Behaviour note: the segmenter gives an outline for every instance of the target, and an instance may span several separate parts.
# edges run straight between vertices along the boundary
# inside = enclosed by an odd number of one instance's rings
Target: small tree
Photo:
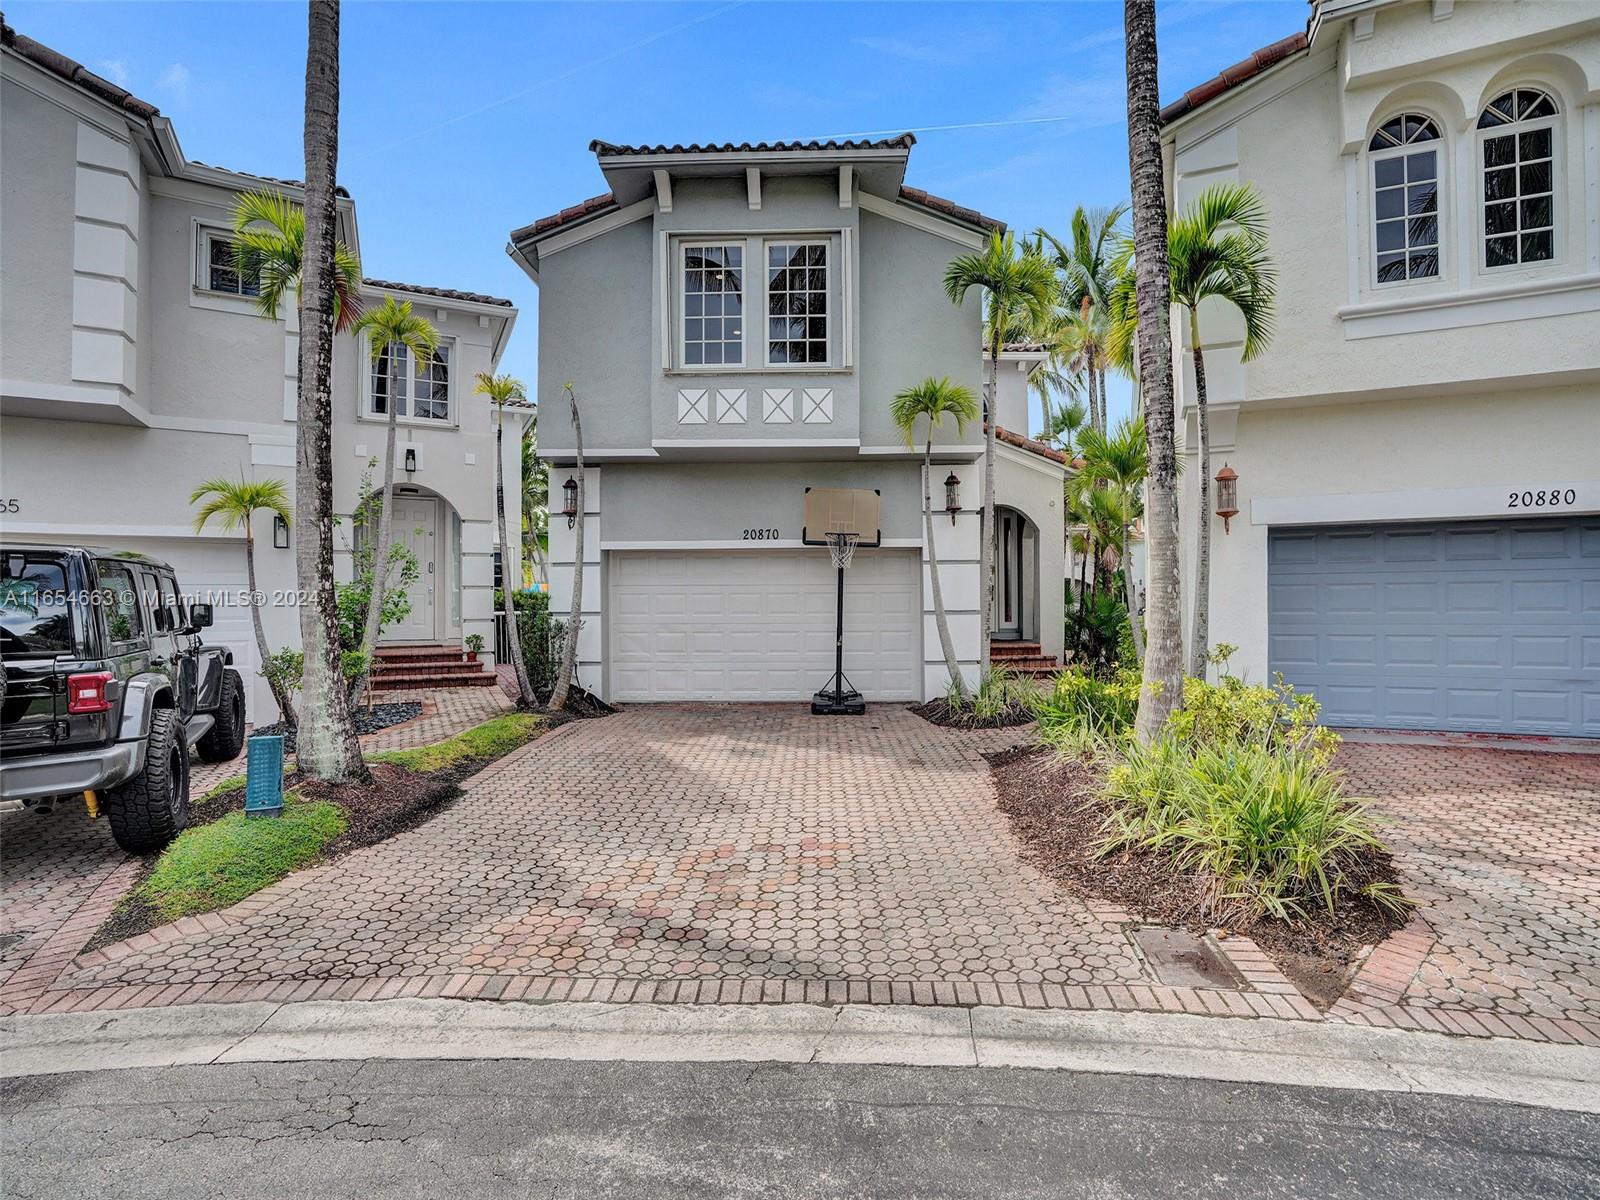
[[[576,663],[577,641],[581,621],[584,544],[585,477],[580,412],[573,386],[569,381],[563,389],[569,402],[575,442],[576,513],[574,518],[575,546],[572,591],[568,619],[564,633],[562,654],[553,690],[547,706],[551,712],[564,709]]]
[[[894,396],[891,414],[908,447],[915,449],[918,421],[925,419],[927,424],[923,470],[925,537],[929,562],[930,585],[934,604],[937,630],[953,689],[960,700],[965,703],[966,692],[951,638],[942,596],[934,533],[932,499],[932,451],[934,434],[947,415],[955,420],[958,433],[963,432],[967,422],[979,418],[978,407],[970,389],[953,383],[948,377],[928,378]]]
[[[1116,516],[1113,529],[1124,581],[1124,590],[1136,660],[1143,661],[1144,643],[1131,572],[1130,541],[1131,527],[1143,514],[1143,487],[1147,471],[1147,456],[1143,418],[1122,420],[1111,435],[1090,429],[1082,434],[1083,475],[1102,486],[1114,499]]]
[[[211,519],[217,518],[226,532],[243,528],[250,612],[262,673],[266,676],[276,704],[285,723],[293,728],[297,718],[289,692],[279,676],[268,672],[268,663],[272,658],[265,635],[259,604],[252,523],[255,512],[266,512],[280,518],[287,524],[292,523],[292,505],[284,481],[277,479],[246,481],[242,476],[237,482],[219,477],[201,483],[191,494],[190,504],[202,504],[194,523],[195,533],[200,533]]]
[[[986,299],[985,327],[988,337],[988,368],[984,394],[985,452],[983,527],[980,549],[980,577],[982,589],[980,676],[988,676],[990,661],[989,629],[994,605],[996,520],[995,515],[996,415],[999,362],[1005,330],[1036,325],[1048,314],[1053,272],[1043,257],[1026,249],[1019,253],[1012,234],[993,231],[984,250],[958,257],[948,265],[944,278],[945,291],[952,302],[960,305],[973,287],[981,289]]]
[[[280,194],[264,192],[244,192],[238,197],[233,214],[235,267],[242,278],[257,282],[256,308],[265,318],[279,319],[284,300],[296,301],[303,274],[306,234],[305,209]],[[347,333],[360,316],[361,267],[357,259],[342,242],[335,243],[331,279],[336,329]]]
[[[386,444],[383,486],[377,498],[377,536],[374,560],[375,582],[372,588],[359,649],[365,661],[354,690],[358,693],[370,670],[380,630],[380,619],[386,587],[393,522],[392,518],[397,444],[397,426],[403,363],[408,351],[419,364],[431,361],[438,344],[437,332],[427,319],[413,312],[410,301],[399,302],[388,296],[380,307],[364,312],[353,328],[369,336],[371,361],[375,367],[386,364]]]
[[[515,589],[510,569],[511,557],[505,506],[503,433],[506,406],[527,406],[525,384],[509,374],[495,375],[481,371],[476,377],[475,392],[487,396],[496,408],[496,440],[495,455],[496,511],[502,560],[502,602],[520,705],[531,708],[536,702],[520,640],[520,634],[514,602]]]
[[[537,414],[535,410],[529,417],[521,442],[521,499],[523,538],[529,562],[533,564],[532,577],[534,582],[548,585],[547,549],[548,539],[548,493],[549,471],[537,456]]]

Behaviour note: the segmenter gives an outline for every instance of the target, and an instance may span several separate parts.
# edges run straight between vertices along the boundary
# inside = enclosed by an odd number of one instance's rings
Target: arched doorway
[[[991,634],[994,640],[1030,640],[1038,637],[1038,527],[1021,511],[1005,506],[996,506],[997,531],[995,569],[996,573],[994,603],[991,619]]]
[[[384,627],[379,642],[386,645],[455,643],[461,636],[462,543],[460,515],[443,495],[418,484],[397,483],[395,487],[392,538],[395,545],[404,547],[416,558],[417,572],[405,587],[410,606],[404,616]],[[356,548],[360,550],[377,531],[356,525]]]

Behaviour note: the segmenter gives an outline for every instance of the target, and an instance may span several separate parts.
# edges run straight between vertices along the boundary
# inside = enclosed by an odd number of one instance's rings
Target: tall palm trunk
[[[935,543],[932,503],[931,472],[932,433],[931,424],[923,468],[925,533],[929,565],[930,588],[934,605],[937,633],[953,687],[964,704],[966,697],[966,691],[951,637],[943,601]]]
[[[536,702],[520,642],[520,634],[514,602],[515,589],[512,584],[505,502],[503,445],[504,404],[497,406],[495,462],[496,470],[496,509],[499,543],[502,553],[502,599],[504,615],[507,623],[509,647],[518,689],[518,703],[524,707],[533,708]]]
[[[996,504],[996,486],[995,481],[998,371],[1003,321],[997,311],[990,322],[993,329],[985,390],[985,471],[983,521],[980,545],[981,612],[980,621],[980,679],[987,677],[990,669],[990,635],[995,594]]]
[[[1098,390],[1100,401],[1100,431],[1103,435],[1109,429],[1109,420],[1107,402],[1106,371],[1103,358],[1097,368]]]
[[[1205,370],[1196,309],[1190,308],[1188,312],[1195,370],[1198,437],[1198,491],[1196,572],[1190,650],[1190,675],[1203,680],[1206,676],[1206,657],[1209,650],[1209,590],[1211,535],[1210,486],[1210,452]]]
[[[1086,381],[1089,401],[1089,416],[1091,428],[1098,432],[1103,432],[1103,427],[1100,404],[1097,389],[1097,378],[1091,359],[1085,370]]]
[[[1178,517],[1173,384],[1169,319],[1171,288],[1167,239],[1167,218],[1160,134],[1155,0],[1124,0],[1129,157],[1135,245],[1139,372],[1145,390],[1148,463],[1146,518],[1148,637],[1135,730],[1138,741],[1147,745],[1159,736],[1182,697],[1181,595],[1178,560]]]
[[[258,593],[253,534],[249,517],[244,521],[247,579],[250,596],[249,608],[259,655],[259,662],[264,665],[271,656],[265,634],[259,606],[256,599]],[[283,722],[292,729],[296,727],[297,715],[278,677],[268,676],[268,683],[275,703],[279,709]]]
[[[364,662],[360,677],[351,689],[351,696],[357,696],[370,676],[381,628],[381,621],[389,569],[389,556],[392,548],[394,486],[397,444],[397,401],[400,376],[398,365],[404,350],[391,345],[388,352],[388,397],[384,479],[378,498],[380,504],[377,541],[371,565],[372,581],[361,646]]]
[[[568,387],[567,394],[570,402],[575,441],[576,490],[575,501],[575,547],[572,591],[568,622],[564,637],[562,655],[553,691],[547,707],[552,711],[560,711],[565,705],[575,667],[577,646],[582,609],[581,605],[584,550],[585,476],[580,415],[575,393]]]
[[[296,566],[304,663],[301,720],[296,741],[299,771],[310,777],[335,782],[368,780],[341,680],[337,614],[333,572],[333,509],[331,423],[331,378],[334,326],[333,262],[335,253],[339,98],[339,6],[337,0],[309,0],[304,133],[305,177],[305,241],[299,298],[300,332],[297,384]]]

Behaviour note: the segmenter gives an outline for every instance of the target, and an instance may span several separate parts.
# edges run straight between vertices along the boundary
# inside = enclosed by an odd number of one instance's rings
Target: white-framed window
[[[1487,270],[1552,261],[1555,256],[1555,147],[1558,107],[1550,94],[1537,88],[1516,87],[1495,98],[1484,109],[1478,121],[1482,195],[1483,268]]]
[[[242,297],[256,297],[259,293],[259,281],[257,277],[241,273],[237,268],[234,240],[221,230],[201,228],[199,238],[199,267],[197,284],[206,291]]]
[[[450,409],[452,345],[442,339],[433,354],[420,361],[407,347],[391,345],[386,347],[374,358],[369,355],[369,413],[375,416],[388,416],[390,400],[390,358],[393,353],[401,356],[398,385],[394,399],[396,416],[400,418],[444,422],[450,421]]]
[[[768,365],[799,364],[821,365],[829,362],[829,241],[770,241],[765,244],[767,304],[767,360]]]
[[[1373,193],[1373,240],[1376,284],[1383,285],[1437,277],[1440,272],[1440,185],[1442,140],[1438,126],[1429,116],[1406,112],[1384,123],[1369,141]]]
[[[682,274],[681,361],[684,367],[742,365],[744,360],[745,245],[741,242],[683,244],[682,249]]]

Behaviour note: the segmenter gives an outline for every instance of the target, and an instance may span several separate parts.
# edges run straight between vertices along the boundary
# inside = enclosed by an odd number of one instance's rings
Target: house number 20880
[[[1575,489],[1530,490],[1508,493],[1508,509],[1544,507],[1576,504],[1577,496]]]
[[[743,532],[743,540],[776,540],[780,539],[780,531],[776,528],[746,528]]]

